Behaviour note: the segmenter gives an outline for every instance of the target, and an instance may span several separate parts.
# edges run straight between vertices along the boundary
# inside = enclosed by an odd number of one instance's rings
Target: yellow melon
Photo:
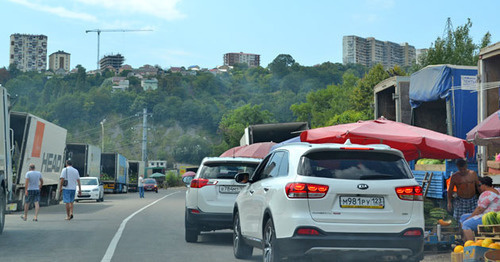
[[[465,242],[464,247],[466,247],[470,246],[474,243],[476,243],[472,240],[469,240]]]
[[[500,244],[498,243],[491,243],[488,247],[488,248],[495,249],[500,249]]]
[[[457,253],[462,253],[464,249],[465,248],[461,245],[457,245],[454,249],[454,252]]]
[[[484,239],[481,245],[483,247],[487,247],[494,242],[493,241],[491,238],[487,238],[485,239]]]

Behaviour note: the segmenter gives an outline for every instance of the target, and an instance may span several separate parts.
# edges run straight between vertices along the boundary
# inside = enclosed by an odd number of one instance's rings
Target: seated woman
[[[474,211],[470,214],[465,214],[461,216],[460,221],[461,222],[464,235],[464,242],[470,240],[474,240],[474,233],[477,229],[477,226],[482,224],[482,215],[492,211],[500,211],[500,192],[493,187],[491,177],[486,176],[479,178],[479,186],[481,194],[478,200],[478,205]]]

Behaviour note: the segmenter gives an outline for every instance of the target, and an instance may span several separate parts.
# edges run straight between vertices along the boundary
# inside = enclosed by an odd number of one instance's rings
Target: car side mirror
[[[185,187],[189,187],[191,182],[193,179],[194,178],[190,176],[186,176],[182,178],[183,183],[187,186]]]
[[[235,176],[235,181],[238,183],[240,183],[244,184],[249,182],[249,180],[250,174],[248,173],[239,173]]]

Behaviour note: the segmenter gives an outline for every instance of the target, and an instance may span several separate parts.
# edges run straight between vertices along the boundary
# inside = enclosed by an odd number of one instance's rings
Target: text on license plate
[[[340,207],[343,208],[367,208],[380,209],[384,208],[384,198],[382,197],[368,197],[348,196],[341,196],[340,199]]]
[[[221,193],[238,194],[241,190],[241,186],[219,186],[219,192]]]

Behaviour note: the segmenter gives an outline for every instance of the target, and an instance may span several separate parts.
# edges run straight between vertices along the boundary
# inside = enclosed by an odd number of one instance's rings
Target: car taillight
[[[423,234],[422,229],[410,229],[406,231],[402,234],[405,236],[414,237],[422,236]]]
[[[191,182],[190,187],[193,188],[201,188],[205,186],[214,185],[216,185],[218,181],[209,181],[209,179],[197,178],[199,179],[193,179]]]
[[[310,235],[308,236],[320,235],[319,231],[313,228],[298,228],[296,232],[297,235]]]
[[[404,187],[398,187],[395,189],[398,196],[401,200],[414,201],[423,201],[423,195],[422,188],[419,186],[408,186]]]
[[[328,192],[329,186],[325,185],[314,184],[306,183],[291,183],[287,184],[285,189],[287,197],[292,198],[323,198],[326,194]]]

